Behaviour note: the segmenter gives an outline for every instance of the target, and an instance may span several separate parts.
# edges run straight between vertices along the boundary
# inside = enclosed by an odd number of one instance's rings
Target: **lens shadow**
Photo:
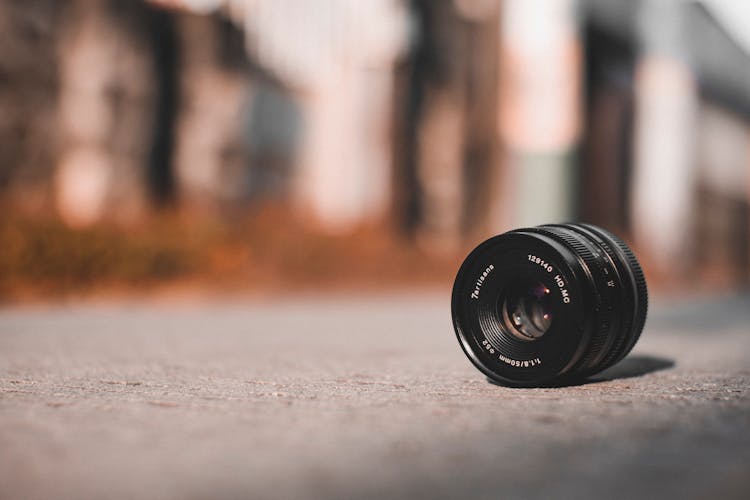
[[[615,365],[597,374],[585,379],[564,379],[552,384],[544,385],[539,387],[567,387],[580,386],[610,381],[615,380],[639,377],[647,374],[671,368],[675,366],[675,361],[671,359],[648,355],[637,354],[630,355]],[[492,380],[488,378],[488,381],[494,385],[502,385]]]
[[[671,368],[675,366],[675,362],[671,359],[648,355],[641,355],[637,354],[628,356],[617,364],[586,380],[582,383],[591,383],[609,381],[619,379],[638,377],[654,372]]]

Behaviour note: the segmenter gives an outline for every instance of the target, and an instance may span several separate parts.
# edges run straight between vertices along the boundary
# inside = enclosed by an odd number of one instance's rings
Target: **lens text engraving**
[[[558,274],[554,275],[554,280],[560,290],[563,303],[567,304],[571,302],[570,296],[565,283],[562,277]],[[553,266],[544,260],[537,256],[532,254],[528,254],[527,257],[529,261],[539,265],[549,273],[553,273]]]
[[[553,267],[549,264],[539,257],[531,254],[527,255],[528,260],[534,263],[538,264],[543,268],[549,273],[553,272]]]
[[[479,277],[476,282],[475,287],[473,291],[470,296],[473,299],[478,299],[479,297],[480,290],[485,280],[492,270],[494,270],[494,265],[490,264]]]
[[[563,303],[569,304],[571,300],[564,281],[558,273],[554,278],[554,279],[561,293]]]

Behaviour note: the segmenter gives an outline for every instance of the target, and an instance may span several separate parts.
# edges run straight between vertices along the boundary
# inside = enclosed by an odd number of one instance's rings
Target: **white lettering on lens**
[[[492,270],[494,270],[494,265],[490,264],[479,277],[476,282],[474,290],[470,296],[473,299],[478,299],[481,287],[485,280]]]
[[[489,342],[486,339],[482,341],[482,343],[486,349],[491,353],[489,354],[494,354],[495,352],[495,350]]]
[[[553,267],[549,264],[539,257],[528,253],[527,257],[529,261],[539,265],[543,268],[548,272],[550,273],[553,271]]]
[[[499,355],[498,359],[511,366],[516,367],[532,367],[537,366],[541,364],[541,358],[535,358],[527,360],[517,360],[509,358],[503,355]]]
[[[558,273],[554,278],[555,281],[560,290],[563,302],[567,304],[571,301],[569,293],[565,287],[566,286],[564,281]]]

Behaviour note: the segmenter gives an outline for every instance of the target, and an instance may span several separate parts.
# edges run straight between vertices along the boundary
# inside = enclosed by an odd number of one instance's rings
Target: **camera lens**
[[[462,349],[477,368],[494,381],[507,385],[524,386],[540,386],[557,384],[590,376],[620,361],[634,346],[644,326],[648,302],[646,283],[640,266],[629,247],[609,231],[587,224],[559,224],[514,230],[489,239],[472,251],[459,269],[452,293],[452,314],[454,327]]]

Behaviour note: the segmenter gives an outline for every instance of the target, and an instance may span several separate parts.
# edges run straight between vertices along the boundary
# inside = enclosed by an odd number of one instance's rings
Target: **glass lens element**
[[[506,295],[502,307],[502,322],[507,332],[522,340],[531,341],[540,338],[548,331],[552,322],[552,310],[550,296],[550,291],[542,282],[522,282],[512,286]]]

